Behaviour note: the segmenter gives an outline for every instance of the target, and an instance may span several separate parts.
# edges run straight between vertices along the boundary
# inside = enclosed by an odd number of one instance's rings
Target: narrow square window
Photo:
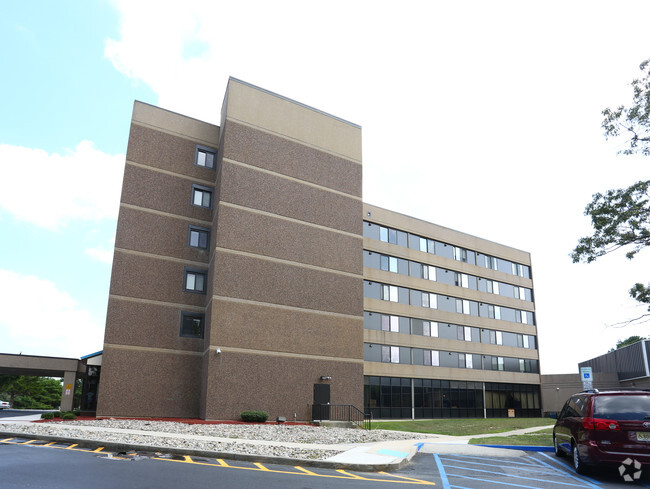
[[[180,336],[184,337],[203,338],[204,334],[204,315],[196,313],[182,311],[181,314]]]
[[[384,363],[390,363],[390,346],[382,346],[382,357],[381,361]]]
[[[439,366],[439,351],[431,351],[431,362],[432,366]]]
[[[461,368],[466,368],[466,355],[462,353],[459,353],[458,358],[458,367]]]
[[[430,336],[433,337],[438,337],[438,329],[439,327],[438,322],[431,322],[430,325]]]
[[[421,278],[429,280],[429,266],[425,265],[422,265],[421,268]]]
[[[380,240],[384,242],[388,242],[389,237],[388,236],[388,228],[382,227],[380,227]]]
[[[212,200],[213,192],[210,188],[197,185],[192,185],[192,205],[208,208],[212,208]]]
[[[381,318],[382,331],[390,331],[390,316],[384,315],[382,315]]]
[[[400,363],[400,351],[399,347],[390,346],[390,363]]]
[[[424,365],[427,366],[431,366],[432,362],[431,357],[431,351],[427,350],[424,350]]]
[[[209,240],[210,232],[208,229],[200,227],[190,225],[188,232],[188,246],[193,248],[208,249],[209,245]]]
[[[428,248],[427,243],[427,239],[425,238],[420,238],[419,243],[419,250],[423,252],[427,252]]]
[[[465,359],[465,367],[468,369],[473,369],[473,355],[471,354],[466,354]]]
[[[428,274],[428,279],[433,281],[437,281],[437,271],[436,267],[432,266],[429,266],[428,269],[429,269]]]
[[[471,331],[471,327],[464,327],[464,340],[467,341],[472,341]]]
[[[206,291],[207,277],[207,273],[206,271],[191,269],[185,269],[184,290],[188,292],[203,293],[204,295]]]
[[[397,316],[390,316],[390,331],[393,332],[399,332],[399,317]]]
[[[496,334],[496,344],[499,345],[503,345],[503,334],[501,331],[497,331]]]
[[[216,164],[216,151],[212,149],[205,147],[198,146],[196,150],[195,161],[195,165],[211,169],[214,169]]]
[[[430,298],[428,293],[424,292],[422,294],[422,307],[430,307]]]
[[[395,273],[399,272],[398,271],[398,261],[396,257],[389,257],[389,271]]]
[[[385,255],[381,255],[380,258],[380,269],[384,271],[388,271],[389,267],[389,257]]]

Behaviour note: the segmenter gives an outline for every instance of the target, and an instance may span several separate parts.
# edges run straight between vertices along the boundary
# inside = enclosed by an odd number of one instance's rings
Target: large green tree
[[[0,375],[0,395],[11,403],[11,406],[15,408],[38,409],[52,409],[58,407],[61,401],[62,385],[60,380],[46,377],[16,376]]]
[[[580,238],[578,244],[571,255],[573,262],[592,262],[599,257],[624,248],[626,258],[631,259],[643,249],[650,245],[650,179],[637,182],[626,188],[609,190],[604,193],[596,193],[585,209],[585,215],[590,217],[594,233],[590,236]],[[633,93],[632,104],[628,107],[622,105],[615,109],[608,108],[603,111],[604,119],[602,125],[606,138],[625,138],[625,148],[618,152],[625,154],[633,154],[650,155],[650,60],[646,60],[639,66],[644,75],[632,82]],[[633,321],[650,317],[650,284],[635,283],[629,291],[631,297],[648,307],[649,314],[644,314]]]

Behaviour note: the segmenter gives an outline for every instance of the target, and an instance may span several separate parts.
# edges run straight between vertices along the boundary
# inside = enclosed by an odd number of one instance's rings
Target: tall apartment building
[[[232,78],[228,82],[219,127],[136,101],[131,125],[115,247],[97,411],[100,416],[201,417],[207,419],[236,419],[242,410],[257,409],[288,418],[309,419],[313,403],[348,404],[372,410],[376,417],[505,416],[509,407],[522,415],[539,414],[539,373],[529,254],[362,203],[361,194],[361,127]]]

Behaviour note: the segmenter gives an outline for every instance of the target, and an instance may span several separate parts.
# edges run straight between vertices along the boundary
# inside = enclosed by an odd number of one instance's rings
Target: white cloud
[[[67,293],[58,289],[56,284],[32,275],[21,275],[12,271],[0,269],[0,337],[2,341],[0,350],[5,353],[18,353],[38,355],[72,357],[76,358],[101,349],[103,342],[103,327],[90,313],[79,306],[78,302]]]
[[[108,249],[102,246],[98,246],[93,248],[89,248],[84,251],[87,255],[101,262],[108,264],[112,264],[113,256],[113,252],[114,252],[113,248]]]
[[[125,159],[124,155],[109,155],[100,151],[89,141],[81,141],[74,150],[69,150],[64,154],[50,154],[43,150],[4,144],[0,144],[0,157],[2,177],[0,181],[0,212],[6,212],[21,220],[49,229],[56,229],[73,220],[95,221],[105,219],[116,219],[119,207],[120,191]]]

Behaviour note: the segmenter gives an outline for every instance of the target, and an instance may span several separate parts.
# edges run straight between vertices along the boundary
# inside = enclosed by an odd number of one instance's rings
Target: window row
[[[444,257],[494,270],[527,278],[531,278],[531,271],[529,266],[477,252],[413,234],[364,221],[364,229],[363,236],[404,247]]]
[[[364,329],[374,330],[455,340],[532,349],[536,349],[536,336],[530,335],[500,331],[474,327],[458,325],[392,315],[388,315],[374,312],[364,311]]]
[[[372,268],[442,283],[507,297],[530,301],[534,300],[532,290],[527,288],[513,285],[446,269],[409,260],[364,250],[364,267]]]
[[[521,310],[438,294],[398,286],[383,284],[376,282],[364,281],[364,298],[377,299],[409,305],[434,309],[443,311],[520,323],[525,324],[535,324],[533,312]]]
[[[372,413],[374,418],[481,418],[485,415],[489,417],[508,417],[508,409],[515,409],[515,417],[539,417],[541,413],[540,389],[538,385],[470,382],[432,379],[417,379],[388,377],[364,376],[364,409]]]
[[[364,361],[374,362],[454,368],[531,373],[539,373],[538,359],[523,359],[507,357],[425,349],[368,343],[364,343]]]

